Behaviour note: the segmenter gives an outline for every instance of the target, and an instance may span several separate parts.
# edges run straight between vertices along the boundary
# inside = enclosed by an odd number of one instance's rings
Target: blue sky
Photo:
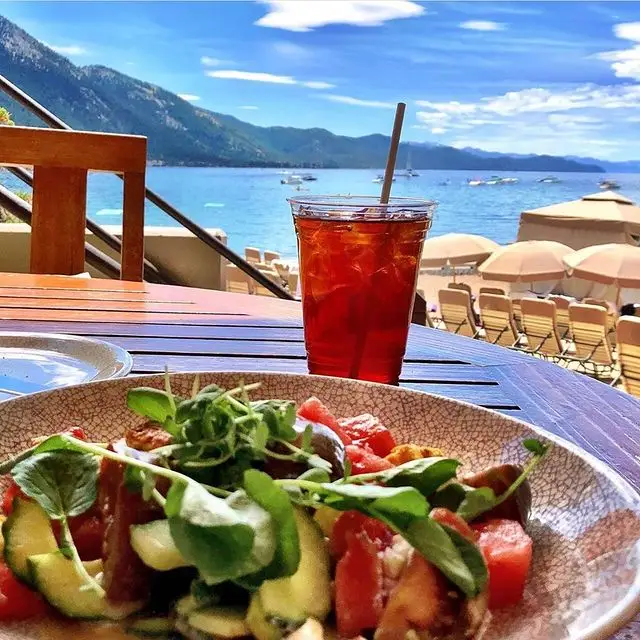
[[[103,64],[174,91],[198,105],[262,125],[320,126],[348,136],[390,131],[395,101],[408,102],[404,138],[507,152],[587,155],[611,159],[640,158],[640,2],[416,2],[409,0],[286,0],[255,2],[0,2],[0,13],[80,65]]]

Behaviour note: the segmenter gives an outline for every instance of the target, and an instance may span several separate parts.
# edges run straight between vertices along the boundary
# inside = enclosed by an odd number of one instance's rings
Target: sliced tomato
[[[362,532],[353,536],[349,540],[346,552],[338,562],[335,577],[336,601],[335,607],[338,634],[343,638],[353,638],[365,630],[376,628],[384,607],[382,563],[375,543],[370,540],[366,533]]]
[[[312,396],[298,407],[298,416],[309,421],[323,424],[333,430],[340,438],[344,445],[351,443],[350,438],[344,433],[335,417],[323,403],[317,397]]]
[[[37,593],[18,580],[7,565],[0,561],[0,621],[15,621],[41,617],[47,614],[49,609],[43,598]]]
[[[338,558],[342,557],[347,550],[350,538],[355,535],[364,532],[380,551],[391,544],[393,536],[393,532],[383,523],[378,520],[367,516],[357,511],[346,511],[339,516],[333,527],[330,542],[331,550],[333,555]]]
[[[355,445],[368,447],[377,455],[381,457],[387,456],[396,445],[396,441],[390,431],[381,423],[379,419],[372,415],[367,413],[350,418],[346,418],[338,420],[338,424]]]
[[[83,428],[79,427],[74,427],[62,432],[65,434],[80,440],[87,441],[88,438]]]
[[[30,499],[24,495],[18,486],[13,479],[9,479],[9,484],[3,495],[2,502],[2,509],[4,514],[8,516],[12,513],[14,500],[18,495],[26,499]]]
[[[368,473],[372,473],[382,471],[393,468],[393,464],[387,460],[376,455],[369,449],[355,445],[347,445],[345,449],[348,458],[351,463],[351,475],[358,475]]]
[[[478,536],[478,543],[487,563],[489,574],[489,609],[496,609],[517,604],[522,599],[532,557],[532,540],[517,521],[502,519],[495,519],[489,521],[472,525]]]
[[[430,513],[430,517],[440,524],[448,527],[474,543],[477,539],[477,534],[469,525],[466,521],[457,514],[446,508],[435,508]]]
[[[85,561],[99,559],[102,555],[102,547],[104,535],[104,526],[99,507],[96,505],[86,513],[70,519],[69,524],[73,540],[77,548],[80,558]]]

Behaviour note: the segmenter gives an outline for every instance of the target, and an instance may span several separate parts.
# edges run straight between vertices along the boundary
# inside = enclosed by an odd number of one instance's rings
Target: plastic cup
[[[308,196],[290,199],[298,243],[305,341],[310,373],[397,384],[405,351],[424,239],[431,223],[436,204],[430,201],[392,197],[389,204],[381,204],[377,198],[364,196]]]

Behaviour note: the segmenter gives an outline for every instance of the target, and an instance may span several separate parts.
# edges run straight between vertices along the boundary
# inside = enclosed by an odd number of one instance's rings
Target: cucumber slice
[[[146,618],[139,618],[132,621],[126,626],[126,632],[147,637],[166,637],[171,635],[174,631],[174,624],[168,617],[148,617]]]
[[[31,574],[28,565],[28,558],[33,555],[50,553],[59,550],[48,516],[37,502],[17,498],[14,500],[12,513],[2,525],[2,533],[5,542],[4,557],[7,564],[18,578],[27,583],[32,584]]]
[[[253,636],[258,640],[281,640],[284,636],[283,630],[273,624],[266,618],[264,610],[261,603],[259,593],[256,593],[252,596],[249,608],[247,613],[246,622]]]
[[[316,522],[304,511],[297,507],[295,514],[299,535],[301,556],[298,569],[295,574],[289,577],[266,581],[261,586],[258,591],[266,619],[275,618],[303,623],[310,617],[323,621],[331,610],[330,567],[329,554],[323,533]]]
[[[250,635],[250,631],[245,621],[246,611],[237,608],[227,607],[208,607],[208,608],[196,610],[187,617],[187,624],[191,627],[197,630],[218,638],[228,639],[245,637]]]
[[[130,537],[132,547],[144,564],[158,571],[167,571],[182,567],[189,566],[175,545],[170,532],[168,520],[157,520],[146,524],[131,526]]]
[[[31,573],[34,586],[52,606],[68,617],[83,619],[91,619],[106,618],[117,620],[127,617],[144,606],[145,602],[131,603],[116,606],[109,603],[105,597],[90,589],[83,589],[84,583],[81,576],[77,573],[72,561],[64,557],[61,552],[57,551],[29,557],[27,563]],[[97,576],[104,569],[101,559],[83,563],[88,573],[93,577]]]

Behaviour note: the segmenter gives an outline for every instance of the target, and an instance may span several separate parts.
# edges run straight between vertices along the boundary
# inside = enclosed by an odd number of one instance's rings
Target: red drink
[[[354,378],[394,384],[398,382],[405,350],[424,238],[430,225],[434,203],[405,199],[392,199],[389,205],[382,205],[374,198],[333,198],[313,197],[291,200],[298,240],[305,340],[310,373]]]

